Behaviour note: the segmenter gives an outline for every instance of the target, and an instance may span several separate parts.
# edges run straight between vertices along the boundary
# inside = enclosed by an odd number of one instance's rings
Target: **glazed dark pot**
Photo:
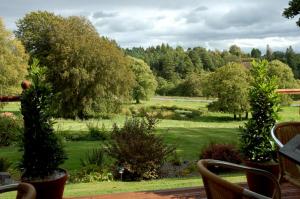
[[[275,189],[273,182],[271,181],[267,178],[263,176],[254,174],[249,172],[249,174],[247,171],[246,175],[248,184],[250,190],[261,194],[270,197],[272,197],[273,191],[274,193],[274,187]],[[279,164],[275,162],[261,163],[246,161],[245,160],[245,165],[251,167],[264,170],[269,172],[272,173],[278,180],[279,174]]]
[[[53,179],[41,180],[23,180],[21,181],[29,183],[31,184],[35,187],[37,194],[36,199],[62,199],[64,190],[64,186],[66,182],[67,178],[67,173],[65,170],[61,169],[59,170],[64,174],[58,178],[51,180]]]

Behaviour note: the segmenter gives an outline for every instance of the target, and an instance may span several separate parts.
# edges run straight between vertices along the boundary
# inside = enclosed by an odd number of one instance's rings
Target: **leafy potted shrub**
[[[251,71],[253,78],[249,94],[252,118],[250,118],[242,129],[240,140],[241,145],[240,148],[247,165],[250,166],[267,170],[278,176],[278,165],[276,162],[276,155],[275,146],[271,138],[270,132],[273,125],[275,124],[280,106],[280,102],[278,94],[276,92],[277,86],[276,77],[268,76],[267,72],[268,62],[265,60],[262,61],[254,62],[252,64]],[[266,185],[270,184],[262,179],[258,179],[258,182],[253,183],[250,188],[251,189],[266,195],[272,194],[272,186],[268,189]],[[247,180],[250,181],[255,180],[255,176],[253,177],[247,174]]]
[[[31,78],[32,84],[29,88],[23,91],[21,97],[21,111],[24,121],[24,135],[22,141],[22,147],[23,155],[20,163],[20,167],[23,173],[22,176],[22,181],[31,183],[36,189],[38,199],[58,199],[62,198],[64,187],[67,177],[66,171],[58,168],[60,164],[62,164],[66,158],[66,155],[64,150],[62,144],[54,132],[50,109],[52,94],[51,88],[43,79],[45,70],[38,66],[38,61],[35,59],[30,69],[29,76]]]

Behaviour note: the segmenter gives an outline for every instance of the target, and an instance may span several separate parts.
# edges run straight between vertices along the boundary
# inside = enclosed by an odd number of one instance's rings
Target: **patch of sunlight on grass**
[[[87,196],[103,194],[117,193],[126,192],[143,191],[158,190],[179,188],[190,187],[203,186],[202,180],[198,176],[193,178],[172,178],[156,180],[136,182],[122,182],[118,181],[106,182],[82,183],[76,184],[70,184],[66,186],[65,190],[64,197],[83,196]],[[223,178],[229,181],[234,183],[245,182],[246,180],[243,175],[228,174]]]

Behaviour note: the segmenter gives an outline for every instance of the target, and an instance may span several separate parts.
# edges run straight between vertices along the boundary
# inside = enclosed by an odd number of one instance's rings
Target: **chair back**
[[[277,123],[272,129],[271,134],[276,143],[280,148],[287,143],[287,142],[298,134],[300,134],[300,122],[283,122],[281,123]],[[280,172],[280,180],[282,181],[283,178],[296,185],[296,186],[300,186],[300,170],[297,165],[297,164],[285,157],[281,155],[279,155],[278,160],[279,158]]]
[[[36,193],[35,189],[31,184],[25,183],[18,183],[20,184],[15,184],[0,186],[0,193],[3,193],[13,191],[17,191],[17,194],[16,199],[35,199],[36,197]]]
[[[209,170],[208,168],[211,168],[211,166],[215,166],[228,168],[247,171],[248,172],[257,172],[257,174],[266,174],[265,176],[271,179],[275,184],[275,191],[273,197],[273,199],[281,199],[281,194],[278,182],[276,180],[271,174],[265,171],[248,167],[221,161],[208,159],[203,159],[198,162],[198,169],[200,174],[201,174],[205,189],[207,197],[207,199],[225,199],[223,198],[230,199],[272,199],[270,198],[262,195],[251,191],[237,184],[234,184],[223,179]]]

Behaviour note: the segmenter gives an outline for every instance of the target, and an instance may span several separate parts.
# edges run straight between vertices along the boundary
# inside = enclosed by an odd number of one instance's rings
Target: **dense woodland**
[[[212,51],[201,47],[196,47],[185,50],[179,46],[175,48],[172,47],[167,44],[163,44],[159,46],[146,48],[138,47],[140,48],[125,49],[126,54],[142,59],[148,64],[155,75],[158,82],[158,86],[156,93],[160,95],[198,96],[203,96],[203,93],[195,88],[193,89],[188,87],[193,83],[198,85],[194,87],[201,87],[201,81],[199,81],[203,75],[214,71],[230,62],[240,63],[246,67],[250,67],[250,62],[254,59],[267,59],[268,61],[277,60],[288,65],[292,70],[295,78],[299,79],[300,77],[299,70],[300,72],[300,54],[296,53],[291,46],[287,48],[285,52],[277,51],[272,52],[271,48],[267,45],[266,52],[263,53],[258,49],[253,48],[250,54],[242,51],[241,48],[236,45],[232,45],[228,50],[219,51],[219,50]]]

